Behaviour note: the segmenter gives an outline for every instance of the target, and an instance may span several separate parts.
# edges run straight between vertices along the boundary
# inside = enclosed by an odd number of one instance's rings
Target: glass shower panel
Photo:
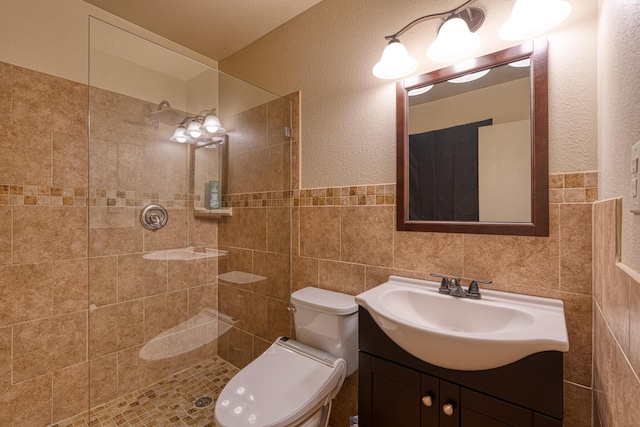
[[[143,424],[184,421],[190,425],[206,425],[213,421],[213,402],[231,375],[254,358],[278,336],[292,334],[287,304],[290,293],[291,179],[291,143],[284,130],[291,127],[291,102],[101,21],[90,18],[89,95],[89,219],[88,223],[89,287],[89,366],[90,418],[104,423],[123,421]],[[170,140],[177,128],[216,114],[226,132],[192,137],[185,143]]]

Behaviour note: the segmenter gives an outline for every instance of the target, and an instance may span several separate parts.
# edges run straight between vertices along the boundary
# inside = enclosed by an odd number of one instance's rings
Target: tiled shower
[[[279,335],[291,335],[287,302],[290,291],[290,236],[291,142],[284,129],[291,129],[291,101],[202,66],[183,86],[184,92],[144,96],[147,75],[167,79],[165,69],[148,70],[138,66],[127,68],[116,52],[97,51],[92,40],[89,86],[8,64],[0,64],[0,109],[8,119],[0,125],[5,136],[0,147],[0,425],[95,425],[148,425],[170,421],[174,425],[213,425],[213,404],[200,409],[187,402],[184,410],[177,408],[182,390],[195,401],[203,391],[214,398],[234,371],[247,363]],[[204,148],[168,141],[176,125],[150,126],[150,114],[166,96],[185,115],[215,107],[228,132],[224,144]],[[194,215],[204,205],[204,181],[213,180],[220,182],[227,206],[231,198],[251,199],[246,205],[232,207],[232,216],[221,217],[217,214]],[[166,208],[170,221],[158,231],[145,230],[138,221],[142,207],[156,203]],[[199,171],[201,157],[213,157],[214,170]],[[138,92],[130,93],[118,78],[143,86]],[[177,64],[188,60],[166,51],[164,57],[175,56]],[[262,223],[263,234],[250,232]],[[95,20],[92,29],[107,25]]]

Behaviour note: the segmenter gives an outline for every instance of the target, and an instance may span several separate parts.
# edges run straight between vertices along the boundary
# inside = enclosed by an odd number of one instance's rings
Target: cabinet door
[[[373,357],[372,361],[371,392],[372,396],[371,419],[372,427],[393,427],[404,426],[411,427],[420,425],[421,407],[420,373],[416,371]]]
[[[439,427],[440,407],[440,393],[439,386],[440,380],[436,377],[425,374],[421,374],[421,427]]]
[[[461,409],[460,404],[460,388],[458,385],[442,380],[440,380],[439,390],[440,389],[439,403],[440,407],[440,420],[439,427],[460,427],[460,413]]]
[[[461,394],[460,398],[461,406],[461,427],[532,427],[533,419],[533,413],[532,411],[484,394],[461,387]]]

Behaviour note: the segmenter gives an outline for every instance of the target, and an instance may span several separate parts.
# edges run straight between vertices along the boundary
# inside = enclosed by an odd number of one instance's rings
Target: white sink
[[[370,290],[356,296],[356,302],[367,310],[378,325],[393,341],[406,351],[419,359],[440,367],[459,370],[482,370],[495,368],[506,365],[538,352],[553,350],[567,352],[569,347],[563,307],[563,302],[559,300],[481,289],[482,300],[455,297],[438,293],[439,283],[390,275],[389,281]]]

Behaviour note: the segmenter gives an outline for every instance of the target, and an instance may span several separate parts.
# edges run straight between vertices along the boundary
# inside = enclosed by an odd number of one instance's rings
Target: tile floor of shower
[[[133,426],[137,427],[174,426],[218,427],[214,417],[215,404],[223,386],[240,370],[218,356],[195,365],[137,391],[133,392],[81,414],[52,425],[51,427],[62,427]],[[212,397],[212,403],[202,408],[197,408],[195,401],[204,396]]]

